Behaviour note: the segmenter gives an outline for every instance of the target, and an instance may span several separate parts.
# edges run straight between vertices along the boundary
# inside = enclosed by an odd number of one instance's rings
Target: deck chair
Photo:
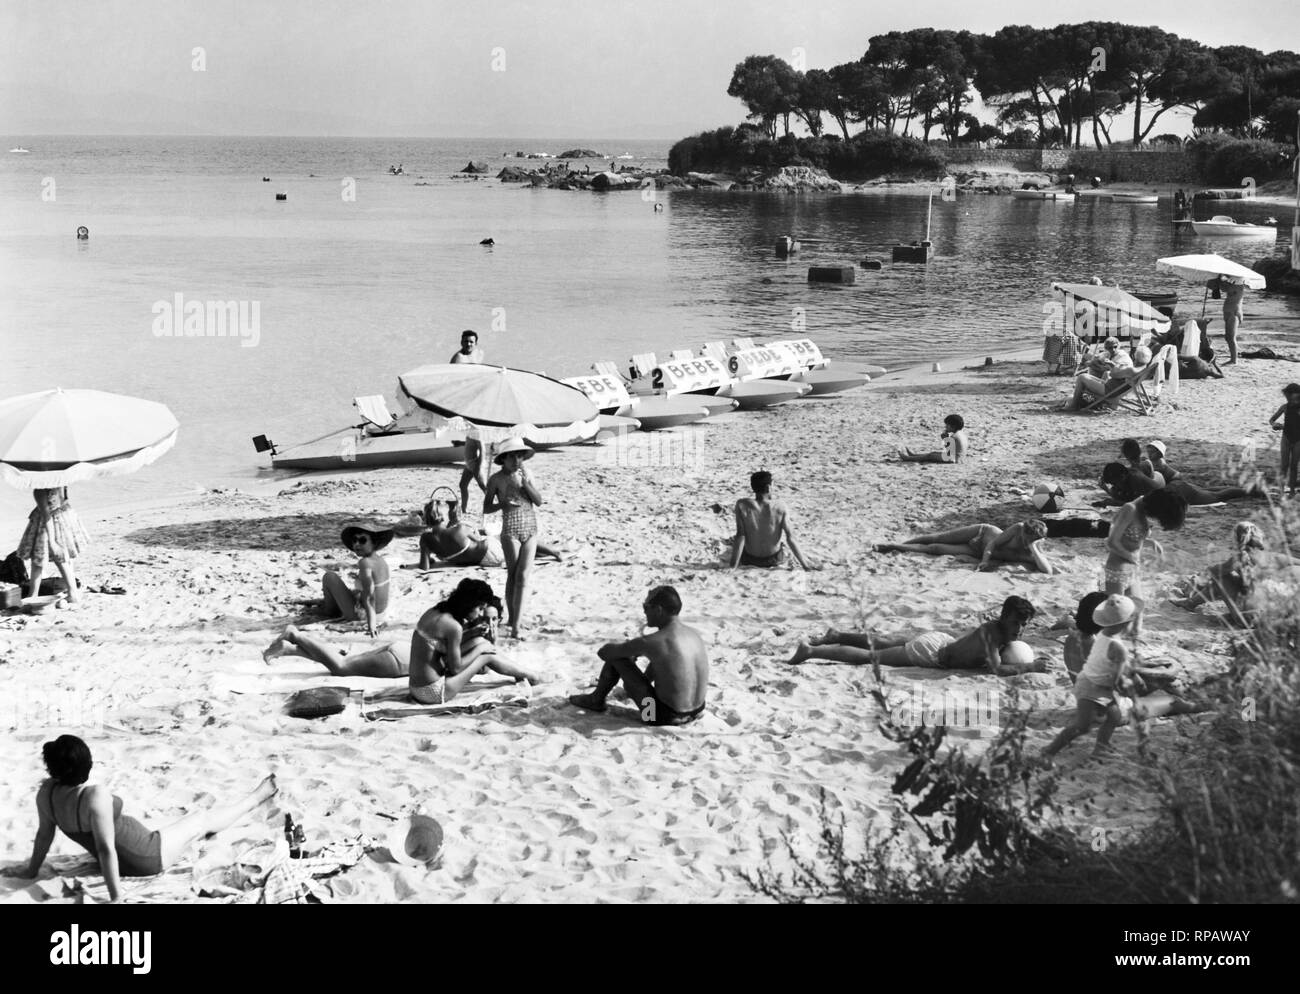
[[[365,428],[373,434],[381,434],[389,431],[394,428],[398,418],[389,411],[385,398],[381,395],[373,395],[354,398],[353,404],[357,407],[363,419],[363,423],[357,427]]]
[[[688,349],[672,350],[669,354],[669,361],[678,362],[682,362],[689,361],[695,358],[694,354]]]
[[[713,342],[705,343],[701,350],[701,354],[714,359],[720,363],[725,367],[727,364],[728,356],[725,344],[721,341],[715,341]]]
[[[654,352],[635,354],[631,357],[630,371],[633,379],[650,376],[651,371],[659,364]]]
[[[1151,414],[1168,384],[1172,393],[1178,390],[1177,351],[1167,345],[1162,348],[1152,360],[1136,377],[1130,378],[1109,388],[1104,395],[1081,407],[1080,411],[1094,411],[1102,407],[1125,408],[1143,414]]]
[[[599,361],[592,364],[591,368],[595,372],[601,375],[609,376],[621,382],[626,382],[626,378],[618,368],[616,363],[612,361]]]
[[[742,351],[752,349],[758,347],[755,339],[738,337],[732,340],[733,347],[738,351]]]

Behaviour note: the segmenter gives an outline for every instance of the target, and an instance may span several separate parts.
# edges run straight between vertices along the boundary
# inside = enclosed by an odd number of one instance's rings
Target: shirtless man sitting
[[[805,560],[791,531],[785,506],[770,499],[772,477],[769,472],[761,471],[751,475],[750,482],[755,497],[740,499],[735,506],[736,534],[733,540],[732,569],[738,569],[741,565],[768,568],[780,565],[784,560],[783,536],[796,560],[804,570],[817,569]]]
[[[640,721],[647,726],[685,725],[697,719],[704,711],[709,673],[706,645],[696,630],[680,622],[681,599],[671,586],[659,586],[650,591],[643,605],[647,625],[658,630],[650,635],[601,646],[597,654],[604,663],[592,693],[569,696],[570,703],[582,709],[598,712],[606,711],[606,697],[621,680],[626,691],[639,710]],[[643,672],[637,665],[636,659],[643,656],[650,661]]]
[[[1046,670],[1045,663],[1037,661],[1021,666],[1005,664],[1001,658],[1002,649],[1011,642],[1019,639],[1024,628],[1037,612],[1025,598],[1010,596],[1004,601],[998,620],[983,623],[959,639],[942,632],[927,632],[911,638],[882,638],[868,634],[844,633],[831,629],[822,638],[800,643],[788,663],[797,664],[814,659],[862,665],[910,666],[954,670],[986,670],[1002,677]]]

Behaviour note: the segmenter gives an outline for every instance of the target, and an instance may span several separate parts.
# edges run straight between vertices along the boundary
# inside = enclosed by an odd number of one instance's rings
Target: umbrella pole
[[[1204,319],[1208,301],[1209,288],[1207,286],[1204,291],[1203,300],[1203,305],[1201,318]]]

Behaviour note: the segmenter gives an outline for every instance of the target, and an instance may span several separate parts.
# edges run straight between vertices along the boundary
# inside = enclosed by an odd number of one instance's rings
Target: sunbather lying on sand
[[[533,686],[544,681],[540,675],[515,663],[499,653],[488,637],[487,612],[490,607],[501,607],[489,584],[466,577],[449,596],[422,616],[412,637],[409,658],[409,681],[411,698],[423,704],[447,703],[457,695],[479,671],[489,669],[518,681],[525,680]]]
[[[1266,496],[1262,488],[1225,487],[1211,490],[1194,485],[1181,476],[1167,483],[1158,473],[1154,479],[1115,461],[1104,466],[1101,482],[1102,488],[1110,495],[1108,500],[1096,502],[1096,507],[1111,504],[1125,504],[1163,488],[1182,497],[1189,506],[1200,506],[1232,500]]]
[[[668,585],[651,589],[643,605],[646,622],[658,630],[650,635],[601,646],[597,653],[603,664],[593,693],[569,696],[570,703],[582,709],[599,712],[606,710],[606,697],[620,681],[638,710],[641,723],[648,725],[685,725],[697,719],[704,711],[709,675],[709,666],[705,644],[696,630],[680,622],[681,600],[675,589]],[[650,661],[643,672],[637,665],[636,659],[643,656]]]
[[[1047,525],[1040,519],[1028,519],[1003,530],[992,524],[979,524],[939,533],[926,534],[907,539],[900,543],[881,543],[874,546],[876,552],[912,552],[938,556],[942,555],[969,556],[979,560],[978,570],[987,571],[995,569],[998,562],[1022,562],[1050,576],[1054,571],[1042,550],[1042,542],[1047,534]]]
[[[897,451],[897,460],[908,462],[947,463],[961,463],[965,458],[968,446],[964,420],[961,415],[951,414],[944,418],[945,429],[941,435],[942,449],[937,451],[917,452],[908,447],[900,447]]]
[[[942,632],[929,632],[906,638],[882,638],[872,634],[844,633],[831,629],[823,637],[799,644],[789,663],[800,664],[812,659],[863,665],[911,666],[943,669],[988,670],[1002,677],[1044,670],[1046,665],[1038,661],[1025,665],[1003,663],[1001,652],[1011,642],[1018,640],[1024,628],[1037,612],[1025,598],[1011,596],[1004,601],[998,620],[985,622],[959,639]]]
[[[460,517],[458,504],[454,501],[431,501],[425,510],[427,530],[420,536],[420,569],[429,569],[436,563],[463,566],[505,567],[505,559],[500,539],[466,526]],[[562,554],[558,551],[538,542],[536,555],[553,557],[557,561],[562,561]]]
[[[392,679],[409,675],[410,645],[401,641],[389,642],[352,655],[290,624],[263,653],[264,662],[269,663],[274,659],[284,656],[308,658],[323,665],[335,676],[354,676]],[[465,630],[461,643],[462,655],[471,652],[483,639],[494,644],[502,607],[499,598],[494,597],[484,606],[481,619]]]

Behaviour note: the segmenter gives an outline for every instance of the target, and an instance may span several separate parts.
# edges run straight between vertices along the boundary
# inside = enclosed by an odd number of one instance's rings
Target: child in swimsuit
[[[1127,692],[1132,666],[1128,650],[1120,638],[1136,620],[1139,606],[1130,598],[1119,594],[1110,594],[1093,612],[1092,619],[1100,631],[1095,637],[1087,658],[1075,680],[1074,693],[1077,703],[1074,720],[1062,730],[1044,752],[1049,757],[1089,730],[1097,718],[1105,718],[1098,734],[1093,756],[1104,754],[1113,733],[1127,718],[1127,710],[1120,705],[1121,694]]]
[[[120,876],[152,876],[163,872],[187,852],[195,841],[237,823],[278,793],[274,775],[266,777],[250,795],[238,802],[191,813],[161,830],[150,831],[134,818],[122,814],[123,801],[105,788],[86,784],[93,762],[88,745],[77,736],[63,735],[43,745],[43,758],[50,778],[43,782],[36,795],[39,824],[30,860],[25,867],[7,867],[2,875],[30,879],[37,877],[58,827],[73,841],[98,858],[110,898],[115,904],[121,900]]]
[[[510,439],[499,448],[494,461],[503,467],[489,479],[484,502],[484,514],[503,511],[502,544],[507,566],[506,603],[513,636],[519,637],[533,561],[537,550],[537,526],[534,507],[544,502],[523,465],[534,453],[519,439]]]
[[[901,447],[898,451],[898,460],[908,462],[947,463],[953,464],[963,462],[967,453],[967,437],[964,430],[965,426],[963,416],[956,414],[951,414],[944,418],[945,429],[941,435],[942,451],[916,452],[907,447]]]
[[[1270,429],[1281,432],[1279,494],[1286,490],[1293,498],[1300,490],[1297,481],[1300,476],[1300,384],[1290,383],[1282,389],[1286,402],[1275,411],[1269,420]]]

